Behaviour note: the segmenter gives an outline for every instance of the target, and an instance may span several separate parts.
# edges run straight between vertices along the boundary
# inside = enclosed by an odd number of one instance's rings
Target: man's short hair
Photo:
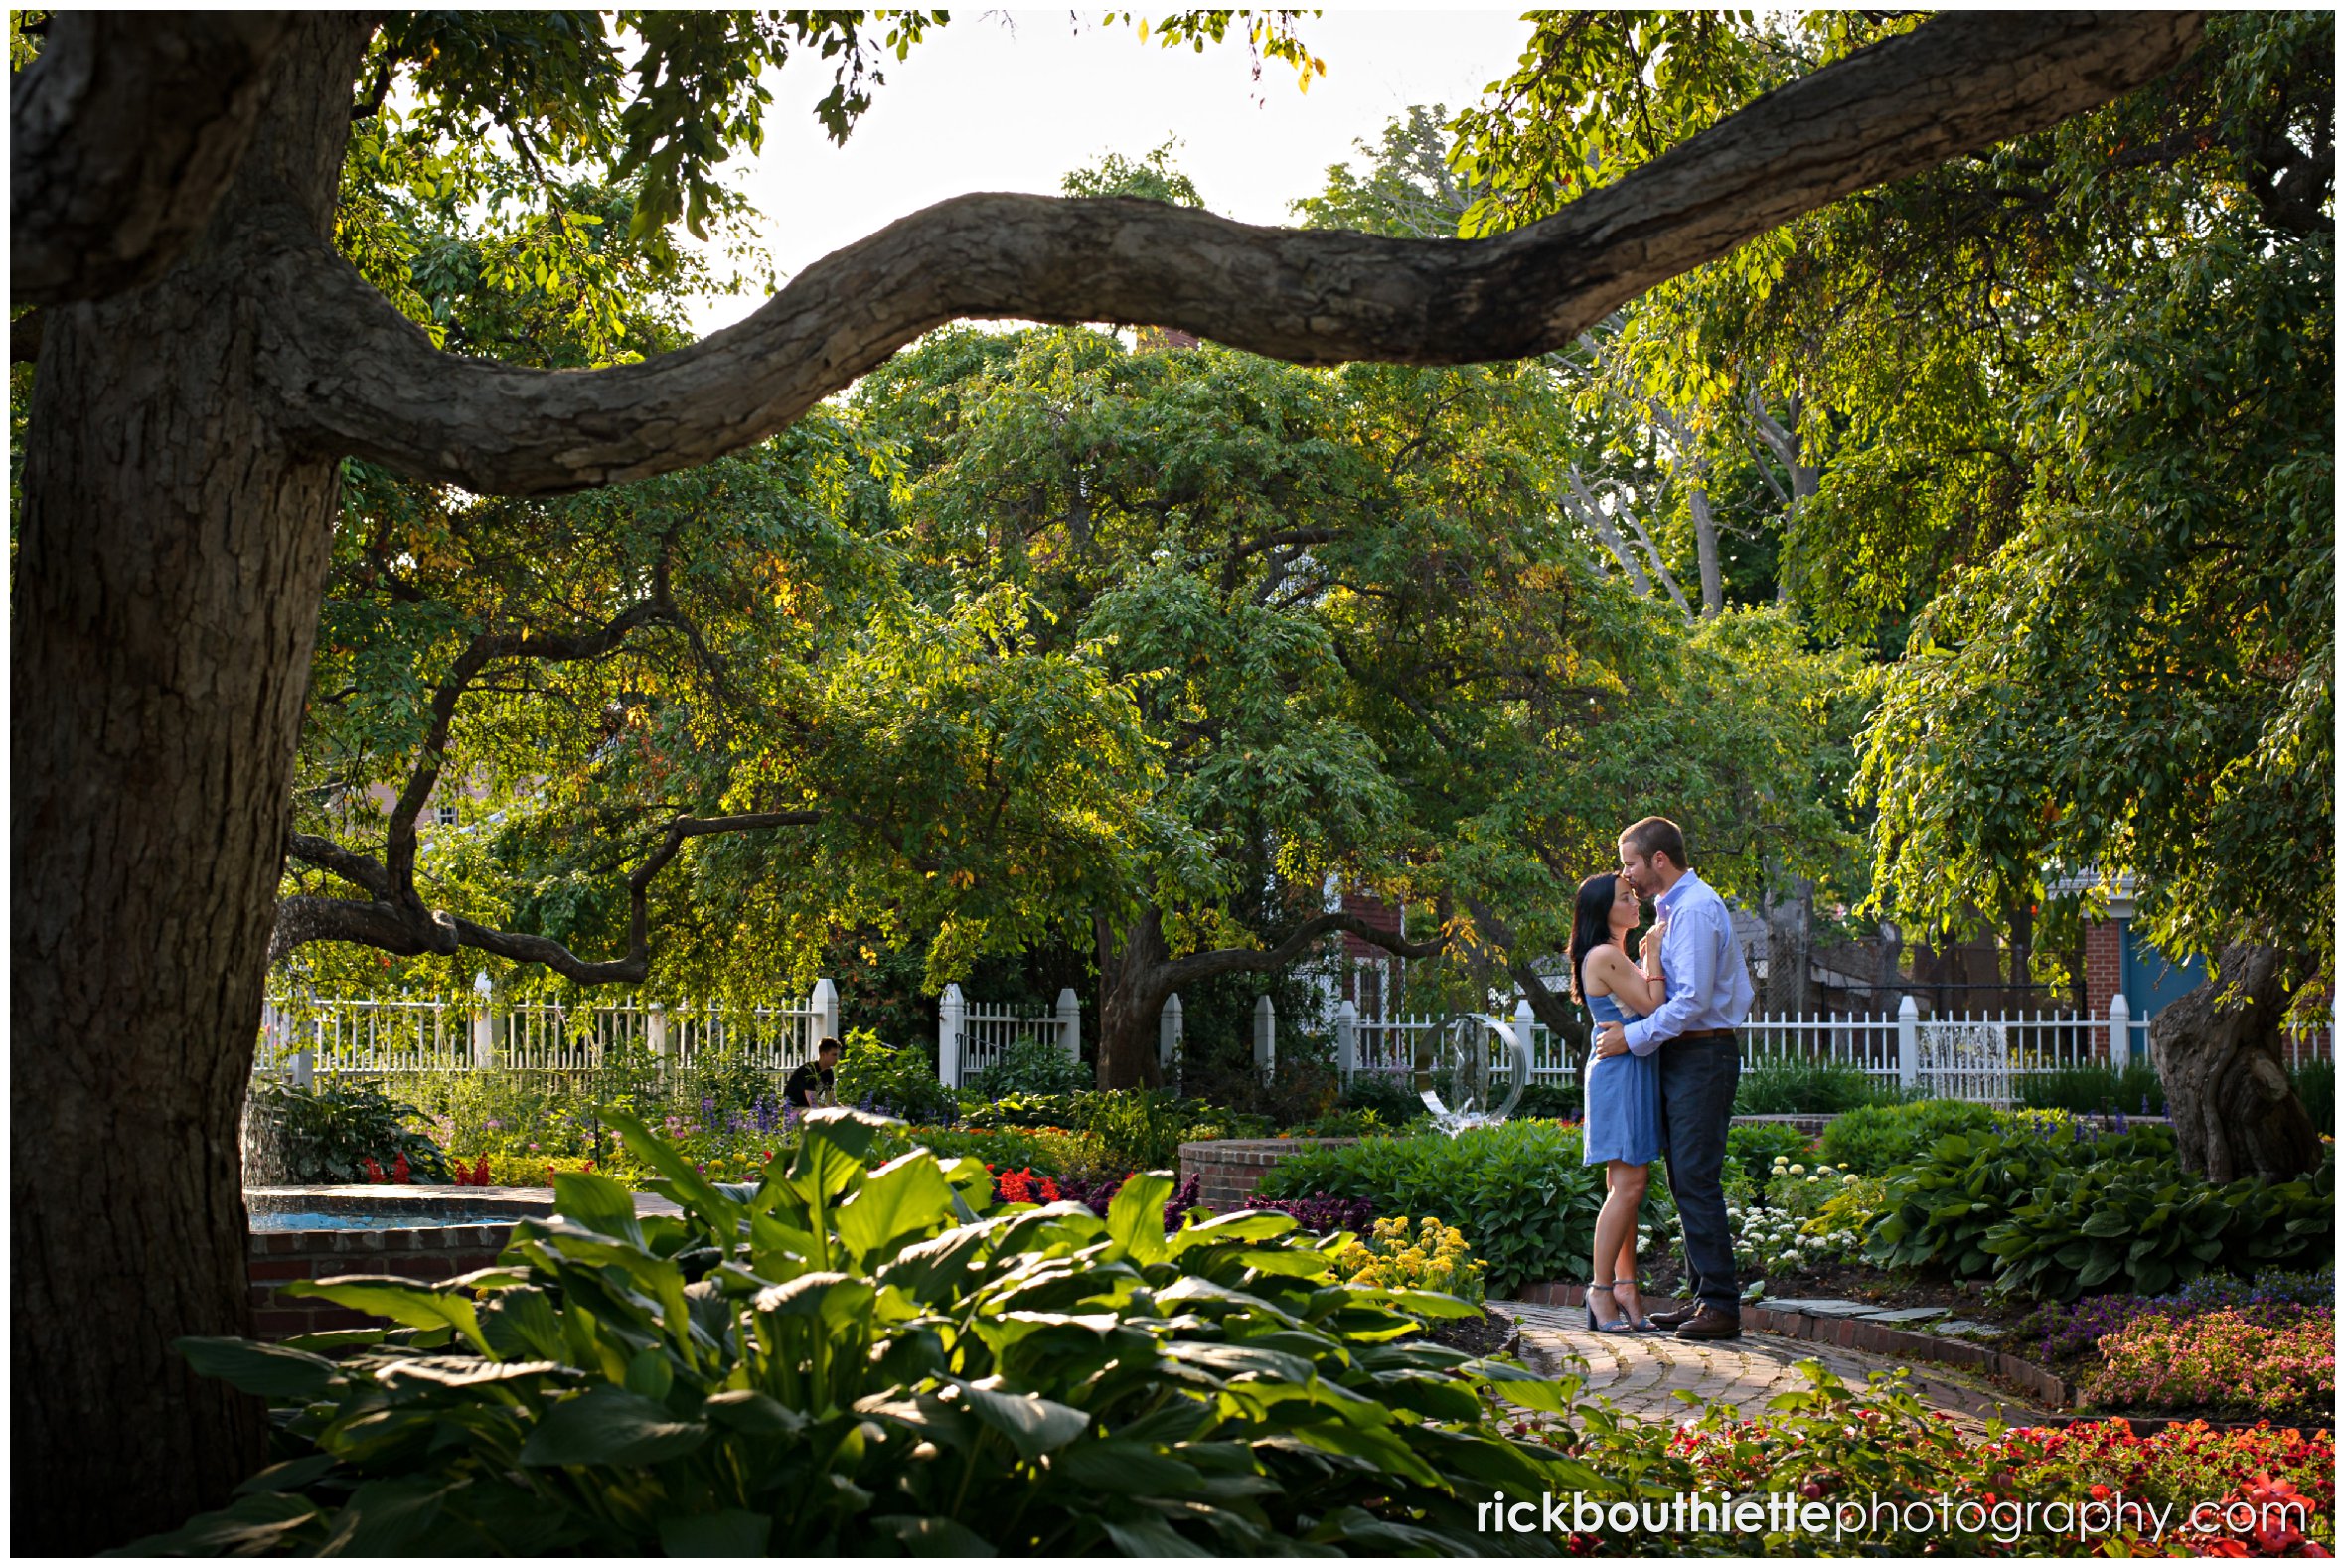
[[[818,1055],[824,1053],[836,1053],[842,1050],[841,1042],[835,1037],[826,1036],[819,1040],[817,1048]]]
[[[1621,836],[1621,842],[1648,861],[1657,854],[1665,856],[1679,871],[1686,869],[1689,863],[1681,831],[1672,821],[1656,816],[1648,816],[1630,826]]]

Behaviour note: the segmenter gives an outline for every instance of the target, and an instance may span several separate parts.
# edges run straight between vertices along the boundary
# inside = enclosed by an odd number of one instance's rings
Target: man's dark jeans
[[[1739,1040],[1730,1036],[1666,1041],[1658,1048],[1662,1126],[1669,1183],[1681,1220],[1689,1297],[1739,1318],[1740,1295],[1733,1255],[1733,1240],[1721,1185],[1729,1124],[1739,1079]]]

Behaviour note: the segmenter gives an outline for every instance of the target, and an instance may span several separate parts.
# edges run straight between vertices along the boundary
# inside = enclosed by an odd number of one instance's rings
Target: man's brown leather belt
[[[1712,1029],[1714,1030],[1690,1031],[1674,1036],[1674,1040],[1691,1041],[1718,1039],[1734,1039],[1738,1031],[1734,1029]]]

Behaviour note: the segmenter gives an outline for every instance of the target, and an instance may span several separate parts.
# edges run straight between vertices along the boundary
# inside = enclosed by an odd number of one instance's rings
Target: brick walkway
[[[1496,1300],[1488,1304],[1516,1318],[1521,1328],[1520,1359],[1550,1376],[1586,1371],[1585,1394],[1604,1397],[1625,1414],[1683,1423],[1702,1409],[1671,1396],[1680,1389],[1731,1402],[1743,1415],[1759,1415],[1774,1395],[1808,1387],[1798,1363],[1814,1358],[1851,1386],[1861,1385],[1872,1371],[1896,1369],[1898,1362],[1852,1349],[1752,1331],[1731,1341],[1689,1341],[1665,1333],[1607,1334],[1590,1333],[1582,1310]],[[1927,1406],[1948,1412],[1962,1427],[1975,1431],[1992,1414],[2014,1424],[2044,1419],[2046,1412],[1986,1383],[1944,1368],[1914,1369],[1907,1385]]]

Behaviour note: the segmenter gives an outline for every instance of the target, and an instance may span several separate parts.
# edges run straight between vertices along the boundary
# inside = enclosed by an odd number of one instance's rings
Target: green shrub
[[[1924,1154],[1942,1138],[1952,1134],[1986,1135],[1994,1130],[1993,1114],[1987,1107],[1956,1100],[1933,1099],[1898,1104],[1861,1107],[1839,1114],[1828,1124],[1815,1150],[1827,1162],[1863,1176],[1879,1176]]]
[[[1078,1125],[1076,1093],[1037,1093],[1013,1091],[992,1099],[965,1088],[960,1097],[962,1124],[978,1128],[1010,1128],[1070,1127]]]
[[[2020,1075],[2017,1082],[2019,1103],[2029,1108],[2060,1109],[2082,1114],[2163,1115],[2166,1107],[2163,1089],[2155,1071],[2147,1062],[2131,1062],[2120,1068],[2106,1064],[2091,1064]]]
[[[939,1081],[923,1050],[889,1047],[868,1029],[856,1029],[846,1035],[834,1083],[837,1102],[901,1118],[914,1124],[949,1123],[958,1114],[958,1103],[951,1090]]]
[[[373,1159],[388,1173],[404,1154],[413,1182],[444,1183],[450,1180],[443,1152],[431,1138],[408,1123],[422,1115],[414,1105],[392,1098],[373,1082],[337,1078],[307,1089],[288,1083],[258,1083],[251,1092],[244,1132],[246,1177],[252,1184],[311,1184],[367,1181],[366,1160]]]
[[[1027,1034],[1011,1043],[996,1062],[970,1078],[968,1087],[988,1101],[1012,1094],[1042,1095],[1069,1095],[1093,1086],[1094,1074],[1068,1055],[1055,1040]]]
[[[1583,1096],[1580,1086],[1535,1081],[1527,1086],[1513,1113],[1518,1119],[1579,1120],[1582,1114]]]
[[[2250,1178],[2219,1185],[2178,1170],[2170,1131],[2159,1128],[2100,1138],[2014,1135],[1948,1136],[1920,1160],[1892,1171],[1881,1185],[1882,1212],[1867,1234],[1866,1255],[1893,1268],[1933,1265],[1964,1277],[1992,1276],[1997,1290],[2065,1301],[2097,1287],[2150,1296],[2214,1270],[2251,1276],[2259,1267],[2330,1256],[2333,1240],[2333,1154],[2314,1177],[2279,1184]]]
[[[639,1217],[627,1192],[592,1175],[560,1177],[557,1218],[520,1220],[499,1266],[434,1286],[365,1277],[285,1287],[403,1324],[276,1346],[215,1337],[177,1341],[193,1366],[276,1403],[281,1460],[246,1484],[237,1502],[131,1550],[430,1555],[829,1555],[873,1550],[983,1555],[1471,1552],[1486,1545],[1474,1511],[1494,1490],[1626,1491],[1563,1454],[1507,1435],[1521,1418],[1495,1397],[1560,1415],[1565,1391],[1509,1363],[1477,1360],[1422,1338],[1412,1316],[1471,1316],[1456,1298],[1335,1282],[1336,1246],[1266,1212],[1165,1223],[1170,1178],[1135,1176],[1102,1219],[1075,1203],[975,1213],[992,1199],[983,1168],[917,1154],[873,1170],[867,1157],[881,1123],[849,1109],[815,1111],[794,1162],[770,1166],[755,1188],[717,1188],[622,1113],[610,1119],[684,1212]]]
[[[2336,1128],[2334,1100],[2334,1062],[2314,1060],[2303,1063],[2290,1072],[2289,1078],[2317,1131],[2333,1136]]]
[[[1300,1138],[1366,1137],[1421,1131],[1430,1126],[1429,1116],[1420,1105],[1418,1113],[1408,1124],[1395,1124],[1386,1121],[1381,1113],[1373,1109],[1339,1110],[1284,1130],[1285,1134]]]
[[[1290,1041],[1282,1035],[1279,1054],[1267,1075],[1248,1058],[1188,1062],[1182,1084],[1189,1094],[1244,1115],[1267,1118],[1273,1128],[1291,1128],[1333,1112],[1342,1099],[1343,1086],[1328,1052],[1315,1049],[1309,1040]]]
[[[1403,1072],[1381,1072],[1364,1068],[1352,1074],[1337,1103],[1348,1111],[1374,1111],[1378,1120],[1388,1127],[1397,1127],[1411,1117],[1425,1115],[1425,1103],[1409,1085],[1410,1074]]]
[[[1298,1197],[1319,1193],[1368,1200],[1379,1215],[1441,1215],[1462,1230],[1476,1255],[1487,1263],[1489,1290],[1503,1297],[1532,1282],[1588,1278],[1597,1210],[1603,1198],[1602,1168],[1583,1165],[1580,1132],[1550,1123],[1513,1121],[1494,1127],[1470,1129],[1453,1138],[1438,1134],[1364,1140],[1357,1144],[1297,1151],[1270,1168],[1258,1189],[1267,1197]],[[1647,1205],[1648,1215],[1665,1208],[1665,1198]]]
[[[1736,1123],[1729,1126],[1727,1144],[1730,1161],[1739,1164],[1755,1187],[1764,1187],[1769,1179],[1772,1169],[1779,1157],[1788,1162],[1804,1162],[1814,1154],[1814,1141],[1794,1127],[1779,1123]]]
[[[1120,1173],[1172,1170],[1177,1163],[1179,1147],[1193,1123],[1192,1108],[1167,1090],[1092,1091],[1075,1097],[1076,1126],[1099,1139],[1104,1159]]]
[[[1879,1085],[1860,1068],[1829,1061],[1792,1061],[1770,1058],[1742,1069],[1733,1110],[1738,1115],[1831,1114],[1900,1098],[1897,1090]]]

